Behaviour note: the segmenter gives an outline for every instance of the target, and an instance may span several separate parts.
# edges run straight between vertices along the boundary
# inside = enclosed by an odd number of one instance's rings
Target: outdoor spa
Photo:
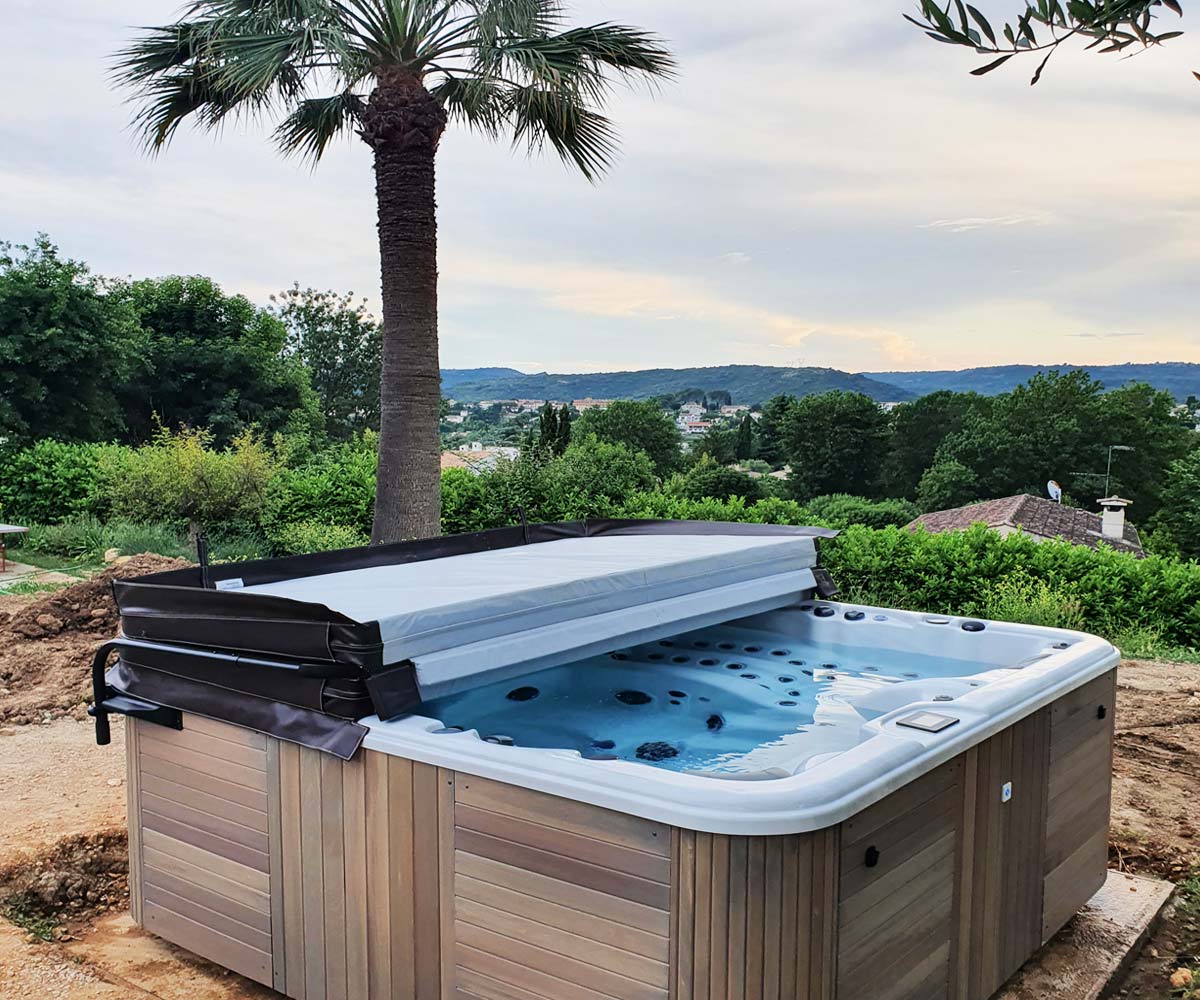
[[[1083,633],[840,603],[817,555],[825,530],[754,524],[601,520],[513,527],[467,535],[255,562],[192,567],[115,583],[123,634],[99,650],[94,667],[99,742],[122,714],[128,727],[132,907],[147,930],[294,998],[478,998],[482,1000],[856,1000],[986,1000],[1105,882],[1116,649]]]

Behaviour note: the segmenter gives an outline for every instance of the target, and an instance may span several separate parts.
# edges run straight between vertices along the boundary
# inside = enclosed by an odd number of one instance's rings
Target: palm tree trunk
[[[383,314],[382,365],[376,501],[372,534],[373,544],[437,535],[440,527],[440,452],[439,429],[440,378],[438,357],[435,174],[435,153],[447,119],[443,110],[416,79],[382,76],[363,116],[362,138],[374,149]]]

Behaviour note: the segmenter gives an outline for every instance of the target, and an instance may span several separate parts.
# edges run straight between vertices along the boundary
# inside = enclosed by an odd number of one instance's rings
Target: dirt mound
[[[185,561],[147,554],[134,557],[91,578],[19,607],[0,618],[0,722],[24,723],[39,722],[67,714],[82,718],[90,693],[90,661],[97,644],[116,633],[118,616],[111,594],[111,581],[186,566]]]
[[[1197,777],[1200,772],[1200,664],[1125,661],[1118,675],[1110,861],[1113,866],[1133,873],[1154,874],[1176,882],[1200,866],[1200,825],[1195,808]]]
[[[109,910],[124,910],[128,905],[128,883],[127,838],[124,830],[112,830],[95,834],[70,837],[62,841],[46,856],[0,872],[0,910],[7,918],[43,939],[60,938],[74,926],[90,921]]]

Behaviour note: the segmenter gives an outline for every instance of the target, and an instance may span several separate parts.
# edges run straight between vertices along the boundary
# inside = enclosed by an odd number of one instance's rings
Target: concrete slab
[[[1098,1000],[1137,955],[1174,890],[1169,882],[1110,871],[1104,886],[1074,918],[997,993],[993,1000]]]

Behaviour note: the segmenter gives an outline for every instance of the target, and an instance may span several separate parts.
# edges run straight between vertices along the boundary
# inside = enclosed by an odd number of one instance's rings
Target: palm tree
[[[384,332],[376,509],[372,537],[374,543],[437,534],[439,526],[439,389],[435,184],[435,155],[444,129],[452,120],[487,135],[538,150],[547,144],[593,182],[610,166],[616,149],[615,129],[601,110],[614,80],[668,78],[674,59],[657,37],[639,29],[610,23],[568,28],[558,0],[195,0],[176,23],[147,29],[117,56],[116,80],[131,89],[138,104],[133,124],[150,151],[162,150],[185,120],[204,130],[218,129],[231,115],[275,119],[274,138],[282,152],[317,162],[334,138],[354,132],[372,149],[376,182]]]

